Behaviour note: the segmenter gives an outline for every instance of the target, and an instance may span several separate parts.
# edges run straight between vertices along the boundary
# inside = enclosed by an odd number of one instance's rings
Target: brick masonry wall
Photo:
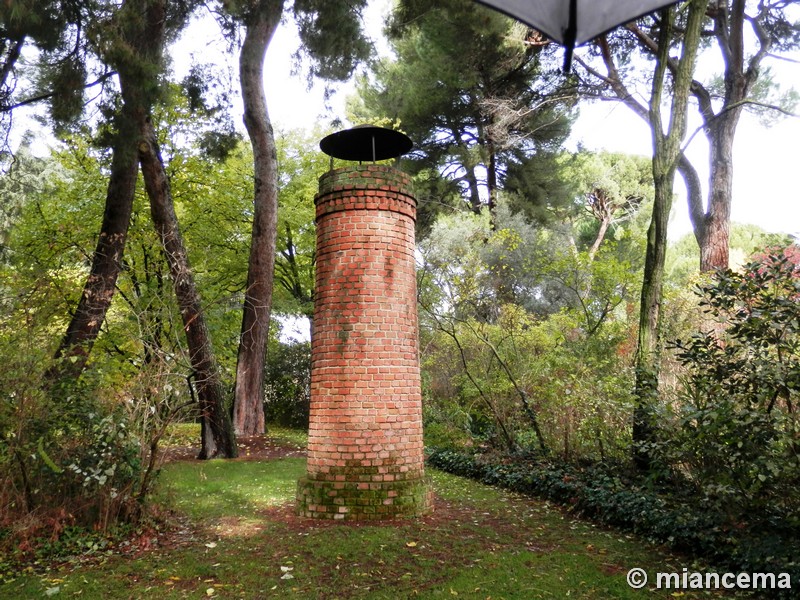
[[[430,507],[430,496],[424,475],[420,381],[416,303],[415,247],[414,224],[417,203],[410,192],[409,176],[381,164],[334,169],[320,178],[320,190],[315,199],[317,227],[317,258],[312,351],[311,398],[307,477],[298,483],[298,510],[304,516],[348,520],[382,519],[422,514]]]

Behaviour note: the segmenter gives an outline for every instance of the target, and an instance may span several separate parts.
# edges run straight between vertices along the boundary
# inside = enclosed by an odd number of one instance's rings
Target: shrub
[[[310,342],[290,342],[271,345],[267,361],[267,389],[264,407],[266,420],[288,427],[307,428],[309,423],[311,353]]]
[[[678,410],[678,427],[666,450],[667,460],[685,471],[706,497],[729,510],[734,518],[745,514],[777,515],[800,522],[800,500],[796,492],[800,479],[800,424],[796,410],[800,388],[800,269],[785,251],[766,255],[746,265],[741,272],[718,271],[710,282],[699,287],[700,303],[710,320],[710,327],[674,344],[678,359],[687,372],[682,404]]]
[[[57,547],[66,531],[79,538],[78,531],[113,532],[119,524],[136,521],[142,514],[146,494],[157,469],[157,443],[167,424],[176,418],[189,402],[188,393],[179,393],[180,378],[162,373],[157,378],[155,361],[125,381],[124,388],[100,366],[88,368],[79,379],[54,383],[43,375],[50,363],[44,343],[25,343],[25,335],[0,337],[0,357],[4,365],[0,372],[0,485],[0,547],[25,555]]]
[[[608,323],[589,337],[582,331],[580,317],[568,310],[541,320],[514,305],[504,305],[498,308],[498,317],[492,324],[468,318],[447,323],[440,317],[438,329],[431,331],[424,343],[423,367],[426,443],[433,446],[463,447],[468,444],[459,439],[468,433],[473,442],[516,451],[553,454],[574,461],[617,459],[625,455],[630,444],[630,428],[632,373],[620,351],[627,333],[623,324]]]

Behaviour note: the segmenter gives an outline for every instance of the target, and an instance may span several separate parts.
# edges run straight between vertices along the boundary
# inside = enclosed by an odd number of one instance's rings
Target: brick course
[[[414,221],[417,212],[408,176],[383,164],[333,169],[320,178],[320,190],[316,197],[317,257],[312,353],[311,398],[307,476],[298,483],[298,511],[308,517],[348,520],[382,519],[417,515],[429,510],[430,496],[424,475],[416,294]]]

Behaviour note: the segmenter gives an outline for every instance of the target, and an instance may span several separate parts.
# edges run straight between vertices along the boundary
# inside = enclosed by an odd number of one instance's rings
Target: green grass
[[[308,436],[307,431],[303,430],[284,427],[277,425],[271,424],[267,426],[268,428],[267,436],[277,445],[281,445],[301,449],[307,448]]]
[[[194,462],[182,462],[166,465],[161,476],[161,482],[154,496],[156,502],[173,507],[198,520],[216,519],[228,516],[248,516],[265,509],[285,503],[294,496],[297,480],[305,470],[305,458],[288,458],[274,461],[236,461],[214,460],[200,463]]]
[[[652,573],[691,567],[688,560],[666,554],[633,537],[596,528],[544,503],[435,471],[430,474],[438,499],[435,513],[423,518],[375,525],[353,525],[298,519],[292,512],[296,480],[304,474],[305,459],[291,458],[268,461],[220,461],[166,464],[154,499],[184,516],[168,541],[132,557],[111,554],[86,565],[75,562],[38,574],[27,574],[0,586],[0,598],[27,599],[48,597],[92,599],[153,598],[164,600],[182,598],[389,598],[579,598],[583,599],[673,597],[669,592],[632,591],[624,578],[629,568],[640,566]],[[709,597],[687,591],[681,598]]]

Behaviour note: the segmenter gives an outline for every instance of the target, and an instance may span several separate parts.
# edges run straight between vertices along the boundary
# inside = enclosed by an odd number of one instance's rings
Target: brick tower
[[[414,250],[416,202],[409,190],[408,176],[388,166],[372,164],[334,169],[322,176],[316,198],[317,258],[312,347],[311,397],[307,476],[298,482],[298,512],[307,517],[348,520],[386,519],[418,515],[430,509],[430,496],[424,475]]]

